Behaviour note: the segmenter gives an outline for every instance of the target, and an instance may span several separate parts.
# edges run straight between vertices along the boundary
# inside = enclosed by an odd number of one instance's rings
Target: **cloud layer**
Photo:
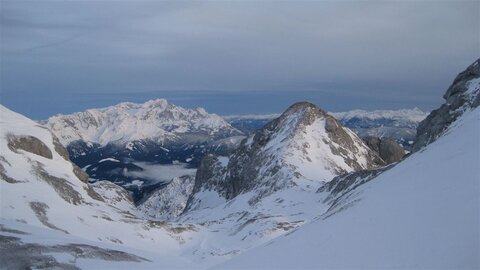
[[[2,1],[0,11],[1,35],[0,61],[1,89],[1,102],[20,107],[19,95],[98,93],[104,94],[157,92],[161,96],[163,91],[188,91],[192,93],[206,91],[217,91],[223,95],[251,92],[282,92],[294,101],[306,96],[294,94],[309,92],[320,100],[326,97],[336,97],[337,102],[342,102],[342,97],[349,97],[348,106],[358,108],[362,104],[354,104],[355,99],[368,101],[370,107],[375,107],[375,100],[399,101],[404,105],[418,106],[428,110],[439,103],[441,96],[456,74],[480,56],[480,3],[476,1],[407,1],[403,2],[371,1],[336,2],[322,1],[264,1],[216,2],[121,1]],[[40,112],[43,108],[52,104],[35,105]],[[275,101],[267,100],[265,106]]]

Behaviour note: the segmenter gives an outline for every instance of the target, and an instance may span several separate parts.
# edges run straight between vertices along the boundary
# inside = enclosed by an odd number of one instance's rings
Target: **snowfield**
[[[421,268],[480,269],[480,109],[476,108],[473,112],[467,113],[449,128],[445,135],[421,151],[416,153],[371,181],[361,186],[342,202],[341,210],[332,214],[327,211],[316,220],[299,228],[294,232],[276,239],[260,247],[255,248],[214,268],[217,269],[247,269],[356,268],[392,268],[415,269]]]

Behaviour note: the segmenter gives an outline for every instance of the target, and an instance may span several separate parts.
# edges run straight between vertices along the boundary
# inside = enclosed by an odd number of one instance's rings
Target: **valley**
[[[34,121],[0,105],[0,214],[0,260],[8,269],[57,267],[66,269],[93,268],[156,269],[160,268],[213,269],[291,268],[354,268],[360,265],[370,268],[475,268],[480,266],[478,234],[479,177],[480,83],[480,59],[476,61],[456,77],[444,96],[445,102],[427,116],[418,110],[330,113],[310,102],[296,102],[264,124],[252,121],[263,117],[230,117],[228,121],[203,109],[183,109],[162,99],[149,101],[143,104],[128,103],[67,115],[57,115],[46,121]]]

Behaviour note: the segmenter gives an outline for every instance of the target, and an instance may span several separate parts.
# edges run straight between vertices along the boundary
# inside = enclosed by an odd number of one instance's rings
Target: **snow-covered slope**
[[[170,104],[164,99],[156,99],[142,104],[130,103],[122,103],[107,108],[93,109],[69,115],[58,115],[48,118],[46,124],[65,146],[76,140],[104,145],[111,143],[126,143],[145,139],[161,142],[171,140],[175,141],[182,137],[186,137],[190,134],[209,137],[207,140],[242,134],[237,130],[229,125],[224,119],[217,115],[207,113],[203,108],[187,109]]]
[[[229,158],[210,155],[206,156],[197,171],[194,187],[185,211],[177,220],[184,223],[203,224],[210,232],[202,242],[203,249],[194,250],[192,255],[206,257],[210,256],[206,251],[213,251],[218,260],[224,260],[292,230],[311,220],[329,208],[323,201],[327,195],[315,193],[318,188],[339,174],[364,169],[376,168],[384,162],[351,131],[342,127],[336,120],[311,103],[303,102],[292,105],[284,114],[244,140],[239,147]]]
[[[243,254],[217,267],[219,269],[245,269],[364,268],[390,268],[417,269],[421,268],[476,269],[480,268],[480,115],[480,108],[466,114],[450,128],[445,135],[422,151],[414,154],[396,166],[342,197],[337,206],[323,214],[320,218],[300,228],[294,232]]]
[[[62,153],[67,151],[56,142],[50,131],[34,122],[0,105],[0,236],[2,240],[0,246],[2,262],[8,254],[14,263],[11,269],[22,268],[22,261],[30,261],[23,267],[30,266],[41,267],[45,261],[53,262],[45,253],[66,254],[67,258],[79,248],[84,249],[86,254],[76,254],[82,259],[96,258],[101,259],[110,258],[115,260],[146,264],[149,268],[161,266],[163,259],[166,267],[186,265],[186,260],[168,258],[177,252],[184,242],[183,237],[191,237],[195,232],[194,226],[184,227],[178,224],[160,223],[136,218],[135,208],[123,189],[108,182],[106,186],[98,182],[93,188],[80,180],[74,172],[75,167]],[[158,264],[152,264],[145,259],[136,259],[133,253],[152,261],[158,260]],[[28,253],[20,254],[29,246]],[[127,253],[114,253],[116,249]],[[3,251],[13,250],[11,254]],[[44,258],[36,260],[37,256]]]

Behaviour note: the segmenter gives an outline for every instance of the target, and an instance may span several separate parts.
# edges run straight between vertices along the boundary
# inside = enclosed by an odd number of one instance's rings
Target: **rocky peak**
[[[405,155],[405,150],[398,143],[391,139],[385,138],[381,138],[372,136],[368,136],[363,138],[364,142],[373,150],[378,153],[381,158],[388,164],[400,161]]]
[[[282,189],[295,187],[307,190],[314,190],[337,175],[357,170],[374,168],[385,164],[378,154],[366,146],[362,140],[350,130],[345,128],[333,117],[312,103],[306,102],[300,102],[292,105],[281,115],[242,141],[236,151],[231,155],[227,166],[221,166],[213,157],[207,157],[203,164],[210,168],[204,169],[200,168],[197,174],[196,183],[192,197],[199,191],[198,185],[209,186],[212,181],[217,185],[221,184],[221,195],[227,199],[231,199],[242,193],[251,192],[255,194],[249,202],[254,203],[260,198]]]
[[[184,211],[186,212],[201,207],[202,203],[202,196],[197,196],[203,192],[213,192],[222,198],[226,198],[227,189],[227,185],[225,182],[225,177],[227,169],[228,158],[226,157],[209,154],[203,158],[201,163],[197,170],[194,180],[193,188],[188,199]]]
[[[474,63],[469,66],[466,70],[457,75],[453,82],[444,95],[445,103],[441,105],[438,109],[432,111],[419,125],[417,131],[417,139],[412,150],[417,151],[435,140],[459,117],[466,111],[478,107],[480,104],[480,59],[477,59]]]
[[[319,117],[326,117],[329,115],[324,111],[315,105],[311,103],[306,101],[301,101],[303,102],[298,102],[292,105],[282,114],[277,119],[273,120],[270,124],[277,126],[284,124],[284,122],[292,119],[298,122],[294,125],[309,125],[313,123],[313,121]]]

